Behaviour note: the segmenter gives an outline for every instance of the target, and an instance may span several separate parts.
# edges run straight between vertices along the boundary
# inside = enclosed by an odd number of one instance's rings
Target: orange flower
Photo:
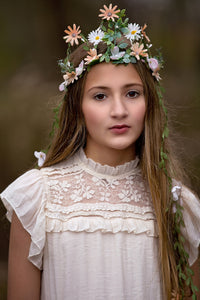
[[[101,14],[99,14],[99,17],[103,17],[101,18],[104,19],[108,20],[112,19],[113,22],[114,20],[114,18],[119,18],[119,16],[115,14],[120,12],[119,8],[117,11],[116,8],[117,10],[117,6],[116,4],[113,8],[111,3],[108,8],[106,5],[104,5],[104,9],[100,9]]]
[[[140,60],[140,56],[147,57],[148,55],[148,54],[144,52],[147,52],[147,49],[142,49],[144,48],[144,44],[139,45],[139,43],[137,42],[133,44],[131,48],[132,52],[129,54],[134,56],[138,59],[136,60]]]
[[[91,49],[87,52],[88,54],[88,56],[84,59],[86,62],[86,64],[90,64],[93,60],[95,60],[99,59],[100,55],[101,57],[102,55],[103,54],[97,55],[97,53],[96,49]]]
[[[79,30],[80,26],[77,27],[77,29],[75,24],[73,24],[73,29],[69,26],[68,25],[68,30],[64,30],[65,34],[66,32],[67,34],[68,35],[64,36],[64,39],[66,39],[66,43],[68,43],[68,42],[73,46],[74,42],[75,42],[77,46],[78,44],[78,39],[82,38],[81,37],[79,34],[81,33],[81,30]]]
[[[69,84],[74,82],[75,78],[77,80],[76,74],[73,70],[71,73],[67,72],[65,73],[67,74],[63,75],[63,78],[65,81],[65,83],[66,81],[68,86]]]
[[[147,28],[147,24],[144,24],[144,25],[141,30],[142,35],[146,38],[147,42],[150,42],[150,40],[148,36],[147,36],[145,31],[143,31]]]

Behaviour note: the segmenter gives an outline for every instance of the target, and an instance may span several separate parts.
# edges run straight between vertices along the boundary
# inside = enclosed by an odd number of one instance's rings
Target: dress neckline
[[[96,162],[90,158],[87,157],[83,149],[84,148],[81,148],[76,155],[83,168],[88,170],[89,171],[104,175],[113,176],[119,176],[134,172],[134,171],[138,170],[139,159],[137,155],[134,160],[132,160],[121,165],[119,165],[115,167],[107,165],[103,165],[97,162]]]

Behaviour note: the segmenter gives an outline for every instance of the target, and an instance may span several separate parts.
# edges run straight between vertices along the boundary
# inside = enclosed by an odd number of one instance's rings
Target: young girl
[[[64,91],[64,99],[61,110],[58,129],[42,168],[30,170],[20,177],[1,194],[2,200],[8,210],[7,217],[11,222],[8,281],[8,299],[61,299],[120,299],[182,299],[191,291],[194,297],[196,292],[190,267],[197,259],[200,239],[200,204],[195,195],[183,185],[183,178],[170,149],[167,122],[167,113],[164,106],[159,83],[162,61],[152,56],[150,40],[145,31],[146,25],[142,28],[137,24],[128,23],[128,19],[123,19],[125,12],[110,4],[109,7],[104,6],[99,15],[103,20],[99,28],[89,34],[87,39],[82,35],[79,26],[67,27],[65,39],[69,45],[66,59],[60,63],[64,76],[64,81],[60,86],[60,90]],[[85,42],[71,53],[71,47],[81,41]],[[44,154],[36,153],[41,167]]]

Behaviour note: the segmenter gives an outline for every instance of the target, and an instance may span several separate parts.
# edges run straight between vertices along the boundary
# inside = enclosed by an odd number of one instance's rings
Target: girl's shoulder
[[[31,238],[31,243],[29,255],[29,259],[34,265],[40,269],[42,266],[42,255],[41,255],[45,240],[45,215],[44,211],[45,203],[45,191],[44,182],[43,176],[41,170],[33,169],[28,171],[19,177],[6,188],[0,195],[2,201],[4,205],[7,210],[7,217],[10,222],[12,221],[12,218],[14,211],[17,216],[25,230],[30,234]]]
[[[23,205],[28,205],[28,199],[32,199],[32,195],[35,195],[34,199],[36,199],[40,198],[43,192],[44,187],[43,186],[43,179],[42,172],[37,169],[33,169],[26,172],[10,184],[0,195],[1,198],[6,208],[8,209],[7,218],[11,221],[13,212],[10,208],[11,203],[15,203],[16,207],[20,207],[23,203]]]

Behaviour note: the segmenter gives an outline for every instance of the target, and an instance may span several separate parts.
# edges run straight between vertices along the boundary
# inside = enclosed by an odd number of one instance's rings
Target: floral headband
[[[113,8],[111,3],[108,8],[105,4],[104,9],[100,9],[99,17],[101,17],[102,21],[97,29],[90,32],[86,38],[81,32],[80,27],[73,24],[73,28],[69,26],[64,32],[68,35],[63,37],[68,44],[67,55],[65,59],[58,62],[62,72],[64,81],[60,84],[59,89],[60,91],[64,91],[68,86],[80,77],[84,71],[94,64],[104,62],[111,62],[115,64],[122,64],[135,63],[140,60],[146,64],[148,68],[152,71],[152,74],[159,82],[160,78],[159,71],[162,66],[162,60],[161,56],[155,57],[151,55],[150,50],[152,46],[150,40],[145,31],[147,27],[146,23],[142,28],[137,23],[128,23],[129,19],[122,20],[125,15],[125,9],[122,10],[118,9],[116,4]],[[84,43],[83,49],[87,51],[87,54],[76,69],[70,61],[71,46],[79,45],[79,41]],[[107,45],[107,49],[105,53],[97,53],[97,46],[101,41]],[[125,41],[129,41],[129,44]]]

